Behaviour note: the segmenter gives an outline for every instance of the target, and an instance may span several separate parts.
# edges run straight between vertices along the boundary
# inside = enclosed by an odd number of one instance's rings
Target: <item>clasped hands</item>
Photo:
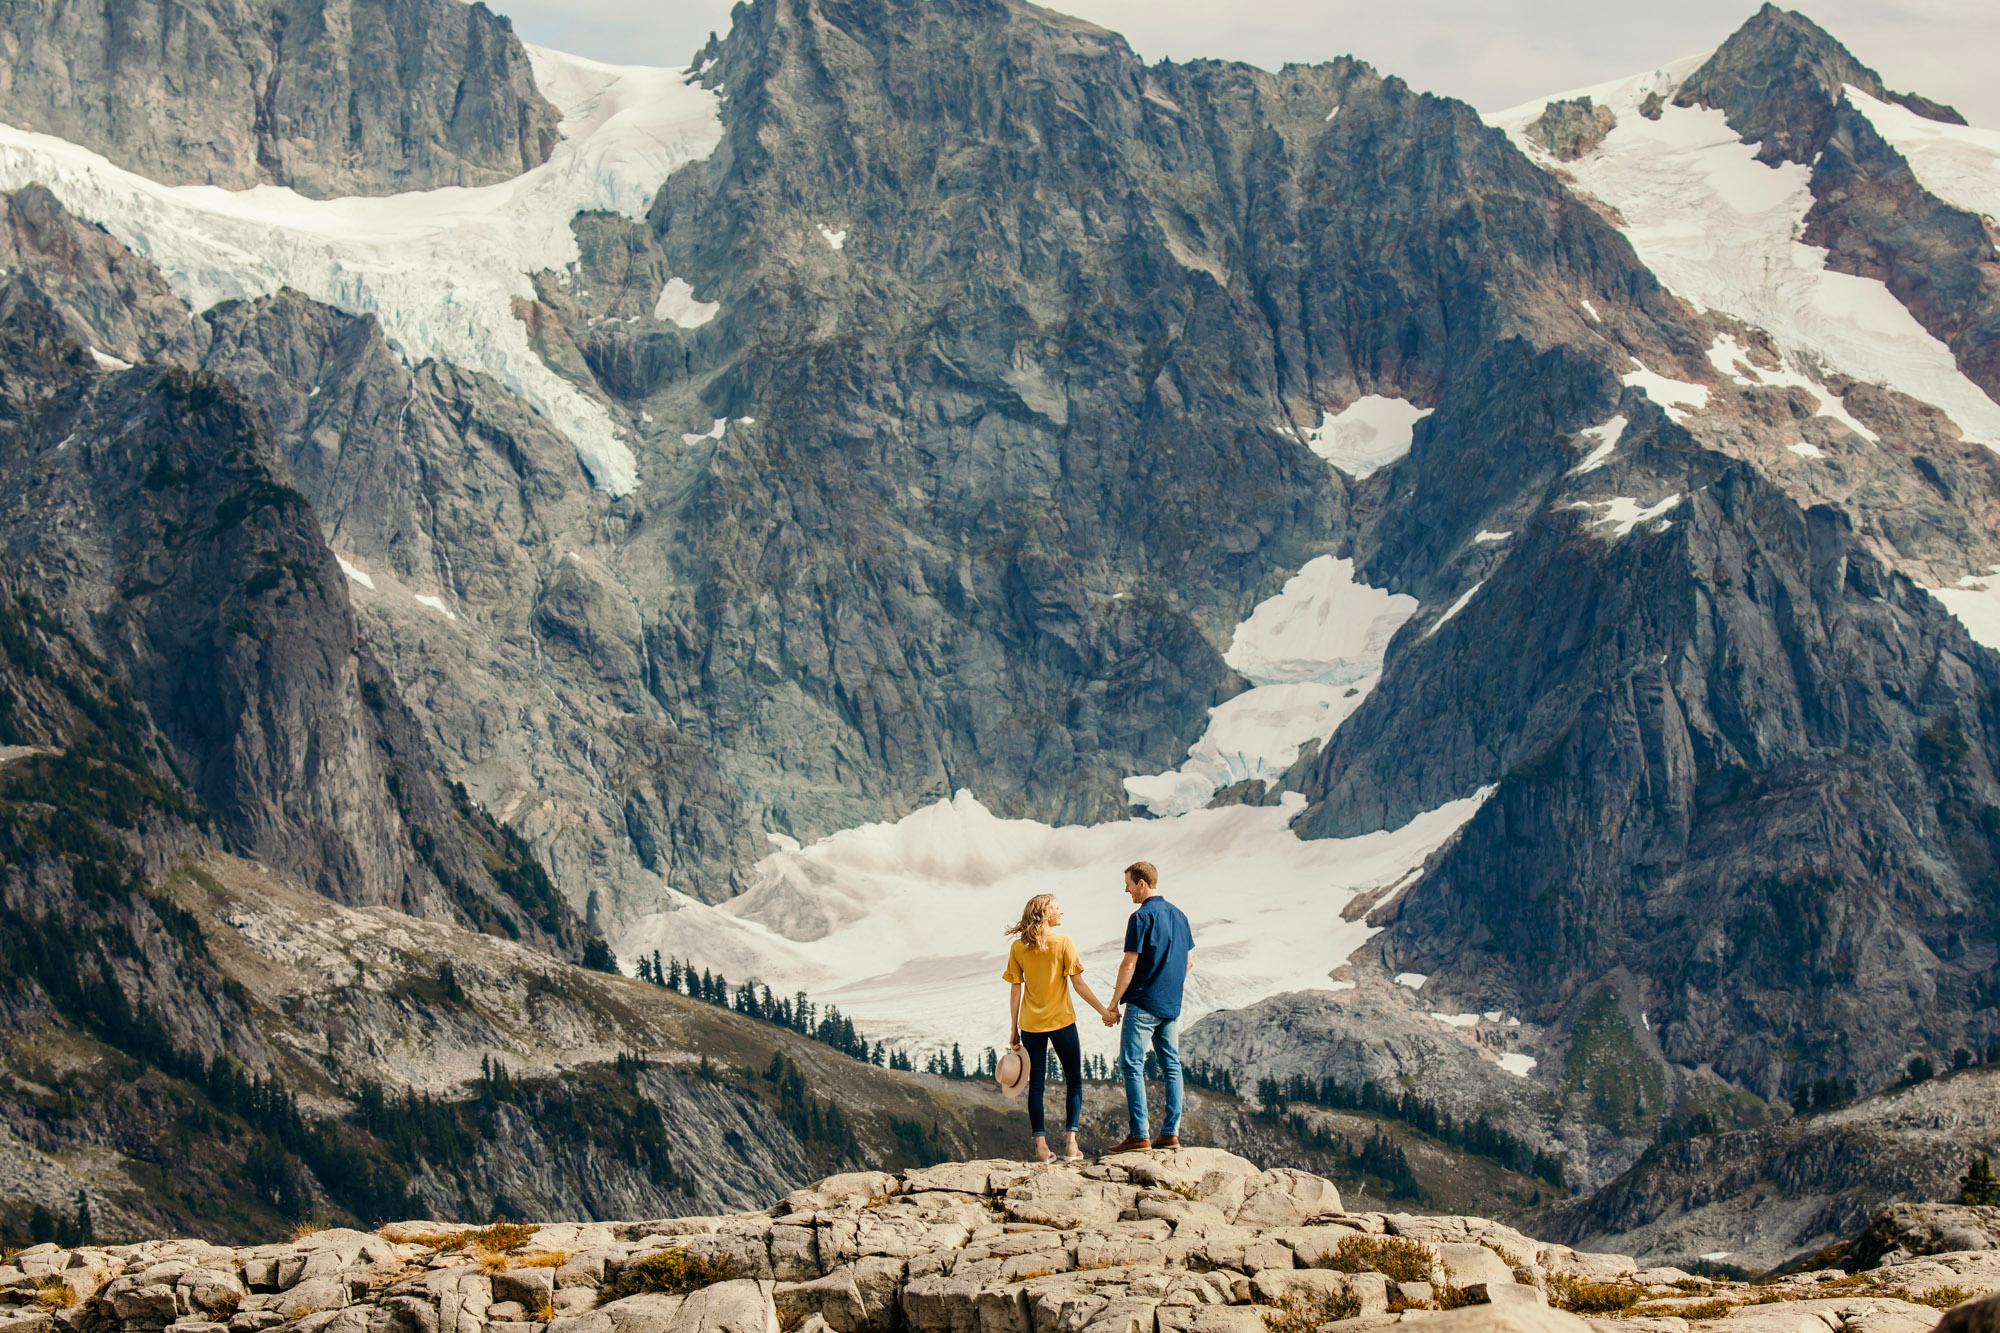
[[[1109,1027],[1117,1027],[1121,1021],[1121,1014],[1118,1005],[1114,1004],[1104,1008],[1101,1012],[1104,1026]]]

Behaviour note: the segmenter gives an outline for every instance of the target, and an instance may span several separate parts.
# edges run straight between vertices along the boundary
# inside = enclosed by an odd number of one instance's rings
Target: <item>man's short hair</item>
[[[1124,873],[1127,878],[1141,881],[1150,888],[1157,888],[1158,874],[1156,867],[1150,862],[1141,860],[1133,863],[1126,868]]]

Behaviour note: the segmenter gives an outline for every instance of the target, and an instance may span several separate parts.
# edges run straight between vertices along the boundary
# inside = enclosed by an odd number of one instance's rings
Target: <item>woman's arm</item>
[[[1010,1048],[1019,1048],[1021,1044],[1019,1025],[1019,1015],[1023,1000],[1024,987],[1022,982],[1010,983]]]
[[[1102,1017],[1106,1012],[1105,1006],[1099,1002],[1080,974],[1071,976],[1069,980],[1080,997],[1086,1001],[1094,1011]]]

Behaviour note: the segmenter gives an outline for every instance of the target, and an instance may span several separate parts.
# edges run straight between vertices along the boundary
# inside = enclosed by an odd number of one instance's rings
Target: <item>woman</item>
[[[1029,900],[1018,923],[1004,933],[1018,936],[1011,946],[1004,980],[1010,982],[1010,1048],[1025,1051],[1030,1077],[1027,1097],[1037,1162],[1054,1160],[1046,1142],[1044,1103],[1047,1050],[1053,1045],[1061,1064],[1066,1088],[1066,1161],[1082,1160],[1077,1138],[1082,1106],[1081,1053],[1075,1013],[1069,997],[1070,985],[1102,1017],[1107,1012],[1081,978],[1083,968],[1072,938],[1052,932],[1064,917],[1054,894],[1040,894]]]

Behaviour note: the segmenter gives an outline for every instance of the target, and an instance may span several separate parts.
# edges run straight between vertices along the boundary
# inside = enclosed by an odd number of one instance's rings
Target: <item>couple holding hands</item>
[[[1159,893],[1156,867],[1142,860],[1124,870],[1124,891],[1137,908],[1128,920],[1121,963],[1109,1005],[1101,1004],[1081,977],[1083,968],[1073,939],[1053,932],[1064,916],[1054,894],[1039,894],[1027,902],[1020,921],[1005,933],[1015,935],[1003,979],[1010,983],[1010,1048],[995,1072],[1002,1089],[1013,1094],[1025,1080],[1036,1161],[1052,1161],[1055,1156],[1047,1146],[1044,1110],[1047,1050],[1054,1048],[1063,1072],[1066,1095],[1066,1160],[1082,1160],[1077,1140],[1083,1099],[1080,1043],[1070,987],[1111,1027],[1122,1026],[1120,1058],[1130,1121],[1129,1136],[1109,1153],[1179,1147],[1178,1130],[1183,1104],[1183,1080],[1178,1048],[1178,1021],[1193,941],[1187,917]],[[1144,1081],[1144,1055],[1150,1042],[1165,1079],[1165,1115],[1160,1136],[1150,1139]]]

